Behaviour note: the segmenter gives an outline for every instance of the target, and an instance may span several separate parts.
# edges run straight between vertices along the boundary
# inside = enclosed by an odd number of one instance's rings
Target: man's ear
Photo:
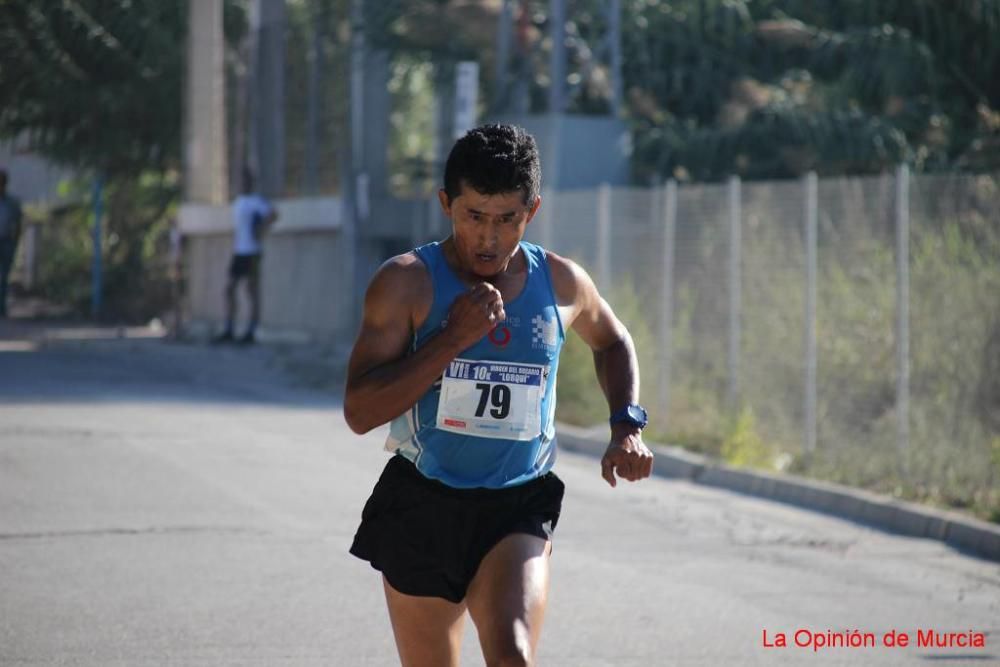
[[[533,204],[529,210],[528,216],[525,224],[529,224],[539,209],[542,199],[540,195],[535,198],[535,200]]]
[[[446,192],[443,188],[438,190],[438,197],[442,210],[446,217],[451,218],[451,204],[448,197]]]

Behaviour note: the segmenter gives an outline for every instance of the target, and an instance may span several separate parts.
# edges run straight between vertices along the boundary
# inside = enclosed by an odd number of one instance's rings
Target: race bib
[[[544,365],[457,359],[449,364],[443,375],[436,424],[437,429],[471,436],[529,441],[539,435],[541,428],[541,403],[549,368]]]

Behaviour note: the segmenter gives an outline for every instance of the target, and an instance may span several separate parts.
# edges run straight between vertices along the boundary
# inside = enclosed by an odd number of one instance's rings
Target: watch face
[[[628,415],[631,420],[644,425],[647,421],[647,413],[643,407],[636,405],[630,405],[628,408]]]

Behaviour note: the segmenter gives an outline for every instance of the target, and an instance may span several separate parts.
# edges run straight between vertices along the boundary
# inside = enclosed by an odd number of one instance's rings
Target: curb
[[[653,474],[659,477],[688,480],[696,483],[780,502],[846,519],[889,532],[914,537],[933,539],[975,556],[1000,562],[1000,526],[952,512],[936,509],[833,483],[808,479],[791,475],[768,473],[735,468],[676,447],[648,443],[656,455]],[[582,428],[557,422],[557,440],[560,448],[600,458],[607,445],[607,428],[602,425],[592,428]]]

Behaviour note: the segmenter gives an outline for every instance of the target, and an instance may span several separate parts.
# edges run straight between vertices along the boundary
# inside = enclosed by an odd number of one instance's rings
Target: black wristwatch
[[[612,415],[609,420],[611,425],[618,423],[626,423],[642,429],[648,424],[648,413],[640,404],[629,404]]]

